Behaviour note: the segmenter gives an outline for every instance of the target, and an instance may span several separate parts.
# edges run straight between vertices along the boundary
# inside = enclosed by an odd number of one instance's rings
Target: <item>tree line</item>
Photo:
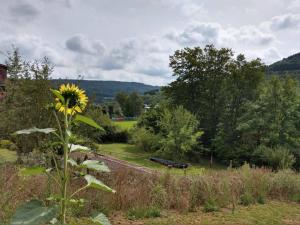
[[[282,167],[289,167],[296,162],[295,167],[300,166],[299,135],[300,129],[299,125],[300,107],[299,102],[300,98],[298,81],[290,77],[267,77],[265,73],[266,67],[260,59],[248,60],[241,54],[234,57],[233,50],[226,48],[217,49],[212,45],[208,45],[203,48],[197,47],[178,50],[170,57],[170,66],[176,79],[167,86],[162,89],[165,97],[164,106],[173,112],[173,118],[176,118],[176,111],[180,107],[194,115],[196,120],[193,124],[197,126],[197,132],[204,132],[197,140],[197,144],[188,150],[182,146],[181,150],[187,158],[206,157],[220,161],[228,165],[240,165],[246,161],[260,166],[263,165],[275,168]],[[159,107],[142,115],[138,124],[152,134],[160,133],[160,136],[169,138],[177,132],[172,131],[163,135],[165,119],[169,121],[159,111]],[[166,140],[160,140],[160,151],[164,148],[163,144]],[[183,124],[174,129],[181,130],[187,125]],[[182,154],[176,154],[178,159],[183,159]],[[176,143],[175,136],[172,141]],[[189,129],[194,126],[188,125]],[[177,147],[173,146],[174,152]],[[187,143],[191,141],[193,134],[190,139]]]

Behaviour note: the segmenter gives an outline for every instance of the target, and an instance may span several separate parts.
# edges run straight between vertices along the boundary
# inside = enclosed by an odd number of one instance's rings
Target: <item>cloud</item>
[[[41,37],[33,35],[24,34],[21,36],[16,35],[12,36],[11,35],[0,37],[0,51],[4,53],[4,54],[12,50],[13,45],[18,48],[22,57],[28,61],[41,59],[44,57],[48,57],[51,63],[57,66],[66,66],[71,65],[67,58],[63,56],[65,55],[61,52],[54,46],[41,38]]]
[[[77,53],[95,55],[101,55],[104,53],[105,49],[105,48],[101,41],[99,40],[94,40],[90,39],[85,36],[81,34],[77,34],[67,40],[65,44],[67,49]]]
[[[275,40],[275,36],[271,32],[266,32],[254,26],[243,26],[239,28],[231,27],[233,26],[224,27],[217,23],[192,23],[186,27],[183,31],[174,31],[167,34],[166,33],[166,37],[178,43],[182,46],[202,46],[208,44],[214,44],[217,46],[230,47],[238,45],[245,45],[260,46],[269,45]]]
[[[284,14],[286,15],[282,15],[273,17],[269,23],[270,28],[273,30],[278,31],[276,30],[281,30],[295,28],[299,27],[300,23],[300,15],[292,14]]]
[[[19,2],[11,7],[9,10],[11,15],[11,17],[13,20],[21,22],[22,21],[30,21],[36,18],[40,13],[38,8],[37,8],[33,5],[27,2]]]
[[[220,33],[221,26],[219,24],[211,23],[198,23],[194,24],[191,24],[186,28],[182,31],[174,31],[168,34],[165,36],[171,40],[178,42],[181,45],[186,46],[201,45],[211,43],[216,43],[218,40]]]

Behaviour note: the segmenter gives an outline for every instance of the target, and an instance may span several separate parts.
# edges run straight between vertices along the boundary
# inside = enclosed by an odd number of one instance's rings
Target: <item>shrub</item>
[[[160,146],[159,142],[160,138],[159,136],[144,128],[136,128],[132,133],[131,142],[135,144],[136,146],[145,151],[153,151],[158,150]]]
[[[300,193],[300,178],[298,174],[291,170],[281,170],[276,173],[272,176],[271,183],[271,187],[270,194],[273,198],[286,199],[295,194]]]
[[[160,217],[161,215],[160,209],[152,207],[150,208],[134,208],[130,209],[127,213],[127,218],[132,220],[146,218],[153,218]]]
[[[276,148],[271,148],[264,146],[260,146],[255,150],[254,155],[254,156],[258,157],[259,161],[260,161],[259,164],[267,165],[274,169],[275,170],[284,169],[288,169],[292,167],[295,164],[296,160],[294,156],[290,151],[290,150],[282,146],[274,147]]]
[[[160,142],[162,146],[159,152],[162,157],[166,157],[175,160],[181,159],[197,145],[199,140],[203,133],[198,130],[198,125],[197,118],[193,114],[186,110],[181,106],[180,106],[172,110],[165,109],[162,115],[162,118],[160,124],[162,131],[163,137]]]
[[[255,203],[255,199],[254,198],[251,194],[252,193],[246,192],[241,196],[241,197],[240,201],[242,205],[247,206],[251,204],[254,204]]]
[[[219,211],[219,207],[215,201],[211,199],[210,199],[206,201],[205,200],[203,211],[206,212],[212,212]]]
[[[17,150],[17,147],[12,141],[8,140],[0,140],[0,148],[3,148],[14,151]]]

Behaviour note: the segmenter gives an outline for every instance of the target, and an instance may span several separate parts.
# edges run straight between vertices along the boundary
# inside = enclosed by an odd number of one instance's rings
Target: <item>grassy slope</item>
[[[157,163],[155,163],[149,160],[151,153],[144,152],[137,149],[134,145],[126,144],[102,144],[104,145],[99,145],[99,152],[105,155],[105,154],[110,155],[119,159],[121,159],[140,166],[143,166],[148,168],[157,170],[162,172],[166,172],[168,171],[174,174],[184,175],[184,170],[175,168],[169,169],[166,167]],[[203,161],[203,162],[196,165],[196,164],[193,165],[186,170],[187,174],[198,174],[202,172],[203,172],[203,168],[207,168],[208,166],[209,165],[207,161]],[[222,167],[218,165],[215,165],[214,169],[221,169]]]
[[[0,164],[6,162],[15,162],[17,160],[17,156],[16,152],[5,149],[0,149]]]
[[[134,121],[114,121],[113,123],[122,130],[128,130],[132,128],[133,128],[133,126],[138,122]]]
[[[160,218],[148,219],[133,221],[128,220],[121,216],[114,217],[113,224],[133,225],[137,224],[142,225],[176,225],[180,224],[189,225],[254,225],[283,225],[287,224],[300,225],[300,205],[295,203],[277,202],[273,201],[263,205],[254,205],[247,207],[239,207],[233,215],[230,210],[225,210],[221,212],[209,213],[204,213],[200,211],[193,213],[188,213],[168,212]]]

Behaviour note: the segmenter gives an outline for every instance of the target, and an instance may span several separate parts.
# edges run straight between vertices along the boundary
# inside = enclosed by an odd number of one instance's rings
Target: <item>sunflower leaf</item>
[[[94,223],[98,223],[102,225],[111,225],[111,224],[108,219],[103,213],[99,213],[99,214],[95,216],[90,218],[92,222],[93,221]]]
[[[65,101],[64,98],[60,93],[58,90],[50,89],[53,94],[58,98],[60,99],[60,100],[64,105]]]
[[[99,180],[98,180],[93,176],[89,175],[85,175],[84,177],[87,182],[87,187],[89,187],[97,189],[108,192],[115,193],[116,191],[112,189]]]
[[[73,166],[78,166],[77,162],[73,159],[70,158],[67,160],[70,165]]]
[[[70,152],[79,151],[84,152],[92,150],[88,147],[74,144],[69,144],[69,146]]]
[[[82,163],[80,166],[82,168],[86,168],[94,170],[100,172],[110,172],[110,169],[104,164],[106,163],[96,160],[87,160],[83,162]]]
[[[41,129],[34,127],[32,128],[27,129],[16,131],[14,134],[16,135],[27,134],[38,133],[36,132],[47,134],[52,133],[56,131],[54,128],[47,128]]]
[[[17,209],[11,220],[11,225],[34,225],[43,224],[48,222],[52,220],[56,217],[58,210],[58,206],[46,207],[45,207],[41,201],[35,199],[25,203],[18,208]]]
[[[93,119],[80,115],[76,115],[75,120],[76,121],[81,122],[93,127],[104,131],[104,129],[96,123]]]

